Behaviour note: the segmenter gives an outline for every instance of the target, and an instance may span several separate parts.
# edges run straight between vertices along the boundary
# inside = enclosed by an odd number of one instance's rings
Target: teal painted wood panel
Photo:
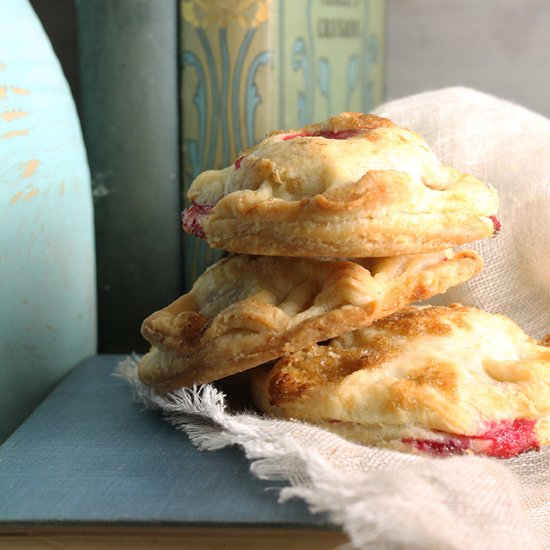
[[[35,407],[65,373],[81,359],[93,353],[96,347],[95,255],[90,177],[77,114],[68,86],[47,37],[27,0],[4,0],[0,5],[0,441],[8,435]]]

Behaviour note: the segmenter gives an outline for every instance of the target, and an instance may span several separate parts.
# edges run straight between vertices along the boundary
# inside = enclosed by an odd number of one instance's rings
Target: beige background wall
[[[550,117],[550,0],[386,0],[388,12],[387,47],[388,59],[386,97],[393,99],[412,93],[452,85],[467,85],[518,102],[531,109]],[[74,93],[78,102],[78,83],[75,0],[31,0],[52,39]]]
[[[392,99],[430,89],[453,85],[466,85],[519,103],[535,111],[550,117],[550,0],[387,0],[388,12],[387,47],[387,98]]]

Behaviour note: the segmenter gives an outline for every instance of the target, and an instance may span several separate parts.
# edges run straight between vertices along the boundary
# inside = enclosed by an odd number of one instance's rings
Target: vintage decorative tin
[[[181,88],[183,175],[183,191],[187,190],[193,179],[203,170],[227,166],[236,158],[241,150],[258,142],[267,131],[278,128],[297,128],[345,110],[369,111],[383,100],[384,84],[384,0],[181,0]],[[205,267],[222,255],[194,237],[185,237],[185,281],[188,288]]]

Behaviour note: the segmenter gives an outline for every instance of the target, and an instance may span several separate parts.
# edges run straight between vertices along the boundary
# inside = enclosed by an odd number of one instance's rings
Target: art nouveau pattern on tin
[[[278,128],[296,128],[345,110],[369,111],[382,100],[383,30],[383,3],[379,0],[366,1],[348,0],[308,0],[304,2],[261,0],[182,0],[180,5],[182,22],[181,32],[182,172],[184,194],[195,177],[204,170],[223,167],[233,163],[241,151],[261,140],[266,132]],[[209,249],[205,244],[185,236],[185,284],[189,288],[198,275],[210,264],[219,258],[220,252]]]

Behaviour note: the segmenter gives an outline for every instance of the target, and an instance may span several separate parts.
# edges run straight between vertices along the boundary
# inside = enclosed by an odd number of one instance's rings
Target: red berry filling
[[[468,447],[467,443],[461,439],[435,440],[423,440],[408,438],[401,441],[406,444],[407,444],[420,451],[434,455],[439,456],[460,455],[464,453]]]
[[[510,458],[529,450],[540,450],[540,444],[537,439],[535,430],[536,420],[516,419],[512,421],[494,422],[485,433],[477,436],[469,436],[453,435],[445,440],[427,440],[408,438],[403,439],[402,442],[424,452],[439,456],[445,456],[463,454],[470,449],[478,453],[497,458]]]
[[[500,222],[495,215],[489,217],[492,221],[493,222],[494,230],[495,234],[497,234],[501,231],[501,227],[502,227]]]
[[[203,219],[208,215],[215,205],[214,204],[206,205],[200,205],[194,203],[184,211],[182,215],[183,225],[185,230],[199,238],[206,239],[206,234],[202,226]]]
[[[311,133],[305,132],[293,134],[288,134],[283,137],[283,141],[288,141],[298,137],[322,137],[326,139],[331,139],[344,140],[356,136],[361,132],[358,130],[344,130],[336,132],[330,131],[322,131]],[[241,162],[245,157],[244,155],[237,158],[234,164],[234,168],[238,170],[241,166]]]
[[[331,139],[344,140],[353,137],[357,136],[360,132],[359,130],[344,130],[335,132],[331,131],[324,131],[322,130],[314,133],[310,133],[306,132],[294,134],[289,134],[283,137],[283,141],[287,141],[299,137],[322,137],[326,139]]]

